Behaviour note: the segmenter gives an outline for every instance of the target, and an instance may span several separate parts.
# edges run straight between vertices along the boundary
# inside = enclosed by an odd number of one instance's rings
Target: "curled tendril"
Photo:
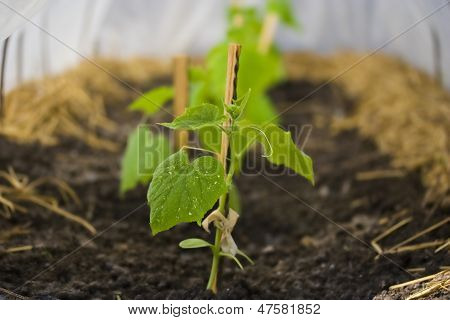
[[[266,140],[270,150],[269,154],[266,154],[262,155],[262,157],[267,158],[273,155],[273,148],[267,136],[264,131],[263,131],[259,128],[255,126],[251,126],[247,128],[249,128],[253,129],[259,132],[265,139]]]

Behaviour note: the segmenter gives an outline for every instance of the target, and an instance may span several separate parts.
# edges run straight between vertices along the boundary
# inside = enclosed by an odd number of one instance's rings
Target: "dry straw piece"
[[[4,115],[0,129],[0,133],[20,143],[30,143],[37,142],[47,145],[56,145],[62,136],[78,139],[94,148],[112,151],[118,151],[118,145],[114,142],[102,137],[100,133],[108,134],[116,130],[116,124],[109,119],[105,109],[105,105],[126,105],[127,101],[138,95],[128,86],[137,87],[167,72],[163,64],[145,59],[133,59],[125,62],[114,60],[97,60],[96,65],[90,62],[84,62],[75,68],[59,75],[47,77],[41,80],[27,82],[9,92],[6,97]],[[108,74],[105,70],[115,75]]]
[[[286,56],[287,67],[290,78],[306,78],[318,83],[323,83],[329,80],[341,87],[344,91],[355,103],[355,109],[351,115],[342,119],[336,119],[334,126],[335,130],[357,129],[362,135],[374,140],[381,151],[392,156],[392,166],[398,170],[420,171],[423,183],[427,190],[423,203],[438,203],[448,207],[450,202],[450,95],[438,83],[424,73],[395,58],[377,54],[364,59],[365,54],[342,53],[327,57],[306,53]]]
[[[30,210],[25,206],[26,203],[37,205],[46,209],[69,220],[79,224],[89,231],[91,234],[95,234],[96,230],[88,221],[61,208],[58,203],[55,197],[40,194],[37,189],[44,185],[55,187],[64,199],[79,204],[80,200],[74,191],[64,182],[55,178],[45,177],[30,181],[28,177],[20,174],[16,174],[11,167],[8,172],[4,171],[0,171],[0,214],[7,218],[17,212],[26,213]]]
[[[449,291],[450,281],[450,270],[445,270],[429,276],[427,276],[390,287],[389,290],[396,290],[401,289],[410,291],[409,295],[405,298],[408,300],[419,299],[423,299],[441,290]]]

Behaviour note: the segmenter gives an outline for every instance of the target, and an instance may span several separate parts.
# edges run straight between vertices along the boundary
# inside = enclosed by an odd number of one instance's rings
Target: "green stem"
[[[217,280],[219,271],[220,257],[220,245],[221,241],[222,233],[220,229],[216,228],[216,230],[214,246],[212,249],[213,253],[213,258],[209,280],[207,286],[207,290],[211,290],[212,292],[216,294],[217,292]]]
[[[220,258],[220,253],[221,249],[220,247],[221,243],[222,231],[216,227],[215,240],[214,245],[212,249],[213,253],[213,258],[209,280],[207,286],[207,290],[211,290],[213,293],[217,293],[217,282],[219,270]],[[233,159],[232,159],[228,173],[226,178],[226,182],[228,191],[221,196],[219,200],[219,209],[222,214],[226,217],[227,216],[226,207],[227,198],[228,196],[230,187],[235,170],[234,163]]]

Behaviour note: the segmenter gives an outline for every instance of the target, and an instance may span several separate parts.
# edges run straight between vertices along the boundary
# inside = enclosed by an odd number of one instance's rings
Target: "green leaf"
[[[249,124],[249,122],[242,121],[238,123],[238,128],[232,132],[231,148],[232,154],[235,161],[235,166],[239,168],[243,158],[249,147],[258,141],[264,146],[266,158],[271,162],[278,165],[283,165],[293,170],[298,174],[303,176],[314,185],[314,178],[313,167],[311,158],[298,148],[292,139],[290,132],[285,131],[273,124],[271,124],[261,127]]]
[[[276,13],[279,17],[281,21],[282,22],[286,25],[294,28],[298,28],[298,23],[294,15],[292,14],[296,11],[294,11],[291,4],[291,0],[268,0],[267,5],[267,11]]]
[[[250,97],[251,89],[249,89],[245,95],[233,101],[232,104],[226,104],[228,105],[223,104],[226,109],[226,110],[231,116],[234,121],[236,121],[241,117],[242,113],[245,109],[246,108],[249,97]]]
[[[225,87],[226,71],[226,63],[224,63],[227,59],[228,46],[227,43],[222,43],[210,50],[207,56],[206,65],[207,72],[208,76],[209,96],[216,97],[222,97],[224,92]]]
[[[211,104],[204,104],[187,108],[185,112],[181,115],[176,118],[170,123],[161,123],[161,125],[165,126],[172,129],[178,129],[197,130],[205,127],[216,126],[220,125],[225,121],[225,116],[219,107],[215,105]]]
[[[211,209],[220,196],[227,190],[224,178],[224,173],[223,166],[214,158],[210,156],[199,157],[190,164],[187,151],[181,150],[169,157],[156,168],[152,181],[150,185],[147,198],[151,208],[150,223],[153,234],[155,235],[160,232],[167,230],[180,223],[185,222],[196,222],[200,224],[201,220],[207,211]]]
[[[187,239],[180,242],[179,245],[181,248],[186,249],[192,249],[206,247],[213,247],[213,245],[202,239],[194,238],[190,238],[192,239]]]
[[[314,177],[312,159],[297,147],[293,140],[289,131],[285,131],[273,124],[270,124],[262,128],[267,138],[260,136],[260,141],[263,145],[267,153],[272,153],[267,156],[268,161],[278,165],[283,165],[293,170],[298,174],[304,177],[314,185]]]
[[[221,145],[222,131],[220,128],[216,127],[207,127],[200,129],[198,132],[199,137],[202,147],[206,149],[214,152],[219,153],[221,152]]]
[[[147,92],[142,95],[137,99],[129,106],[130,110],[137,110],[142,111],[147,114],[150,115],[156,112],[166,103],[173,98],[174,92],[173,88],[169,86],[162,86],[151,90]]]
[[[241,263],[238,259],[237,257],[233,256],[233,255],[228,253],[220,252],[220,256],[226,257],[232,260],[238,265],[241,270],[243,270],[244,269]]]
[[[232,158],[234,161],[235,168],[238,173],[241,168],[242,161],[248,150],[252,145],[260,141],[259,137],[261,134],[260,130],[257,126],[253,125],[248,121],[239,121],[235,129],[232,133],[231,140],[231,147]]]
[[[257,9],[253,7],[245,7],[241,6],[239,7],[231,7],[229,11],[229,18],[228,23],[229,27],[227,32],[227,36],[226,43],[233,42],[240,43],[246,48],[250,46],[256,46],[258,42],[262,26],[261,19],[260,15]],[[240,20],[242,24],[236,24],[236,19]]]
[[[121,169],[120,192],[122,195],[127,191],[135,188],[140,183],[144,184],[150,181],[157,166],[170,155],[170,146],[169,142],[165,136],[161,134],[154,134],[145,126],[140,125],[129,135],[125,152],[121,164]]]
[[[263,54],[258,51],[257,47],[245,47],[245,50],[243,50],[240,58],[239,64],[238,93],[247,92],[251,87],[252,93],[252,97],[264,94],[272,86],[282,80],[285,74],[283,62],[280,54],[274,50],[269,51],[267,54]]]
[[[208,79],[206,74],[206,70],[199,67],[191,67],[189,70],[189,105],[192,106],[199,105],[208,102],[207,95],[208,97]]]
[[[274,106],[269,98],[263,94],[255,95],[250,98],[247,104],[247,108],[244,110],[244,114],[243,119],[255,124],[261,125],[270,123],[277,124],[278,122],[278,117],[277,112]]]

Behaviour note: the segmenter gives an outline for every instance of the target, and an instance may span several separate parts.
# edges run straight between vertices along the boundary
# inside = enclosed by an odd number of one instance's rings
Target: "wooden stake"
[[[260,53],[266,54],[270,48],[272,44],[276,29],[278,24],[279,18],[277,14],[275,13],[268,13],[265,17],[262,28],[261,34],[259,39],[258,48],[258,49]]]
[[[241,47],[239,44],[231,43],[228,47],[228,53],[227,70],[225,92],[224,96],[224,100],[225,104],[231,104],[233,99],[236,98],[237,77],[238,69],[239,65],[238,64],[240,53]],[[226,172],[226,163],[227,155],[229,144],[228,137],[226,133],[222,131],[221,150],[220,157],[219,159],[223,165]],[[228,128],[230,124],[227,119],[223,124],[223,128]]]
[[[188,103],[189,90],[188,85],[189,85],[188,78],[188,57],[184,55],[181,55],[174,58],[174,85],[175,91],[173,107],[173,115],[176,117],[184,113],[185,110]],[[180,149],[188,144],[188,131],[175,130],[174,135],[174,143],[176,147]]]

